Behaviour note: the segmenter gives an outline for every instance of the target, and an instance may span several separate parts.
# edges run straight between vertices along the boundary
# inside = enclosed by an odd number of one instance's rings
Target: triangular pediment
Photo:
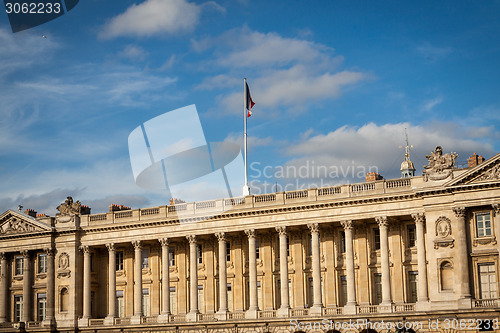
[[[12,210],[8,210],[0,216],[0,236],[4,236],[16,234],[26,234],[44,232],[52,231],[53,229],[51,226],[39,221],[32,217],[28,215],[18,212]]]
[[[475,167],[468,170],[458,177],[452,180],[445,184],[445,186],[449,186],[466,185],[479,183],[496,182],[500,181],[500,153],[499,153]]]

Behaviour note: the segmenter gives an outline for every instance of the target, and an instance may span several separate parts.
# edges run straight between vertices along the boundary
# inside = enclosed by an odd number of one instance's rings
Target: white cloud
[[[339,171],[338,178],[328,179],[333,183],[344,183],[352,181],[358,182],[363,181],[365,172],[376,170],[387,178],[396,178],[400,177],[399,168],[403,158],[404,150],[397,147],[404,144],[404,131],[406,127],[409,134],[410,142],[414,147],[411,154],[411,158],[417,170],[417,174],[421,174],[423,165],[427,163],[425,156],[438,145],[442,146],[445,152],[455,151],[459,154],[458,163],[465,163],[468,156],[474,152],[486,156],[491,156],[495,151],[490,144],[482,142],[475,137],[466,135],[467,129],[451,123],[434,123],[418,125],[404,123],[377,125],[372,122],[361,127],[343,126],[334,131],[309,137],[305,136],[300,141],[289,144],[284,152],[292,158],[284,165],[297,169],[301,167],[307,169],[306,174],[310,177],[301,180],[302,183],[313,182],[320,178],[325,178],[325,174],[318,176],[319,167],[335,168]]]
[[[103,28],[99,36],[106,39],[125,36],[140,37],[156,35],[175,34],[193,30],[198,25],[201,12],[201,8],[197,5],[184,0],[147,0],[139,4],[134,4],[123,13],[111,19]]]
[[[427,60],[432,61],[438,60],[443,58],[455,51],[452,47],[442,46],[437,46],[433,45],[428,42],[425,42],[416,47],[417,52],[427,59]]]
[[[139,60],[143,60],[147,57],[148,53],[142,48],[139,46],[131,45],[127,45],[119,54],[119,56],[133,61]]]
[[[437,97],[432,99],[424,101],[422,108],[423,110],[428,112],[433,110],[435,107],[443,102],[443,98],[441,97]]]
[[[248,139],[248,149],[250,150],[260,146],[269,146],[273,141],[272,137],[268,137],[262,138],[254,136],[249,136]],[[241,133],[235,134],[237,133],[230,133],[224,140],[224,142],[228,142],[237,144],[241,147],[243,147],[243,136]]]

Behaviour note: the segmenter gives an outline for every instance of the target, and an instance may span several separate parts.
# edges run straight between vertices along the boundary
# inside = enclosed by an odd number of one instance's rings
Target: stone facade
[[[500,153],[472,168],[434,171],[432,164],[424,176],[390,180],[378,180],[365,183],[193,203],[187,203],[90,215],[87,208],[68,199],[56,217],[39,216],[10,210],[0,215],[0,331],[66,332],[272,332],[276,333],[303,332],[393,332],[404,324],[418,332],[477,332],[482,319],[499,331],[498,264],[500,225]]]

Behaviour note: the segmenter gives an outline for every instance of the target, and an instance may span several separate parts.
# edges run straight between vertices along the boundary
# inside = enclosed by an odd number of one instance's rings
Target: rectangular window
[[[340,247],[341,247],[340,249],[341,253],[345,253],[346,251],[346,246],[345,231],[342,231],[341,234],[341,243]]]
[[[255,239],[256,255],[256,259],[260,259],[260,243],[258,238]]]
[[[169,247],[169,266],[175,266],[175,248],[173,247]]]
[[[347,304],[347,278],[345,275],[341,275],[343,276],[340,276],[340,303],[343,307],[344,306]]]
[[[38,321],[42,321],[45,319],[46,315],[46,310],[47,302],[46,293],[38,293],[37,296],[37,309]]]
[[[312,236],[309,232],[308,236],[309,250],[308,252],[309,256],[312,256],[312,246],[313,248],[312,240]]]
[[[177,293],[175,289],[175,287],[170,287],[170,312],[173,314],[177,314]]]
[[[142,264],[142,268],[144,269],[149,267],[149,249],[143,249],[142,248],[141,255],[142,261],[141,259]]]
[[[289,303],[290,307],[294,308],[294,302],[293,285],[291,279],[289,279],[288,282],[288,287],[289,299]]]
[[[408,275],[409,294],[408,301],[410,303],[416,303],[417,301],[417,290],[418,276],[418,272],[416,271],[410,271],[409,270]]]
[[[309,282],[308,287],[309,291],[308,304],[305,305],[311,307],[314,303],[314,287],[313,278],[311,277],[309,277],[308,282]]]
[[[177,300],[176,287],[170,287],[170,310],[172,314],[177,314]]]
[[[287,235],[286,241],[287,257],[291,256],[290,255],[290,245],[289,238]]]
[[[376,229],[373,229],[374,235],[374,250],[380,250],[380,230],[378,228],[374,228]]]
[[[90,298],[91,304],[91,314],[94,318],[95,314],[95,292],[93,291],[91,291],[91,300]]]
[[[142,311],[144,316],[150,316],[150,304],[149,289],[143,289],[142,292]]]
[[[95,272],[94,267],[94,253],[91,253],[90,256],[90,262],[91,272]]]
[[[416,246],[416,229],[415,225],[408,225],[407,229],[408,239],[408,247],[410,248]]]
[[[20,322],[22,321],[23,311],[23,296],[21,295],[15,295],[14,298],[14,321],[16,322]]]
[[[478,213],[475,215],[476,219],[476,223],[477,237],[483,237],[490,236],[492,235],[491,224],[491,219],[490,214],[489,212],[485,212],[483,213]]]
[[[263,298],[261,285],[261,281],[257,281],[257,285],[258,303],[258,307],[260,311],[263,307],[262,306]]]
[[[200,244],[198,244],[197,247],[197,255],[198,263],[201,264],[203,263],[202,249],[202,245]]]
[[[201,313],[205,313],[204,298],[203,285],[198,285],[198,302],[199,310]]]
[[[124,268],[124,255],[123,251],[117,251],[116,254],[116,270],[118,271],[122,271]]]
[[[122,318],[125,317],[124,298],[124,291],[122,290],[117,290],[116,293],[116,308],[118,317]]]
[[[38,273],[46,273],[47,271],[47,254],[39,254],[38,257]]]
[[[479,264],[478,267],[479,274],[480,292],[481,299],[497,299],[497,285],[495,267],[494,263],[488,263],[486,264]]]
[[[24,258],[21,256],[17,256],[19,257],[15,257],[15,275],[21,275],[23,274],[24,262]]]
[[[228,240],[226,243],[226,261],[229,262],[231,261],[231,250],[230,243]]]
[[[229,311],[232,311],[233,307],[232,289],[231,283],[227,283],[227,306]]]
[[[373,280],[374,288],[374,297],[373,301],[374,305],[377,305],[381,303],[382,301],[382,291],[381,274],[377,273],[375,274],[374,275],[374,282]]]

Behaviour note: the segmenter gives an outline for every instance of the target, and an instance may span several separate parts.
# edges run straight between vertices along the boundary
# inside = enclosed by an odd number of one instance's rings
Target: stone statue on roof
[[[448,153],[443,155],[442,148],[441,146],[437,146],[433,152],[431,152],[431,155],[426,155],[429,164],[425,166],[423,172],[425,181],[432,180],[442,180],[447,178],[451,175],[454,168],[455,161],[459,154],[453,153]]]

